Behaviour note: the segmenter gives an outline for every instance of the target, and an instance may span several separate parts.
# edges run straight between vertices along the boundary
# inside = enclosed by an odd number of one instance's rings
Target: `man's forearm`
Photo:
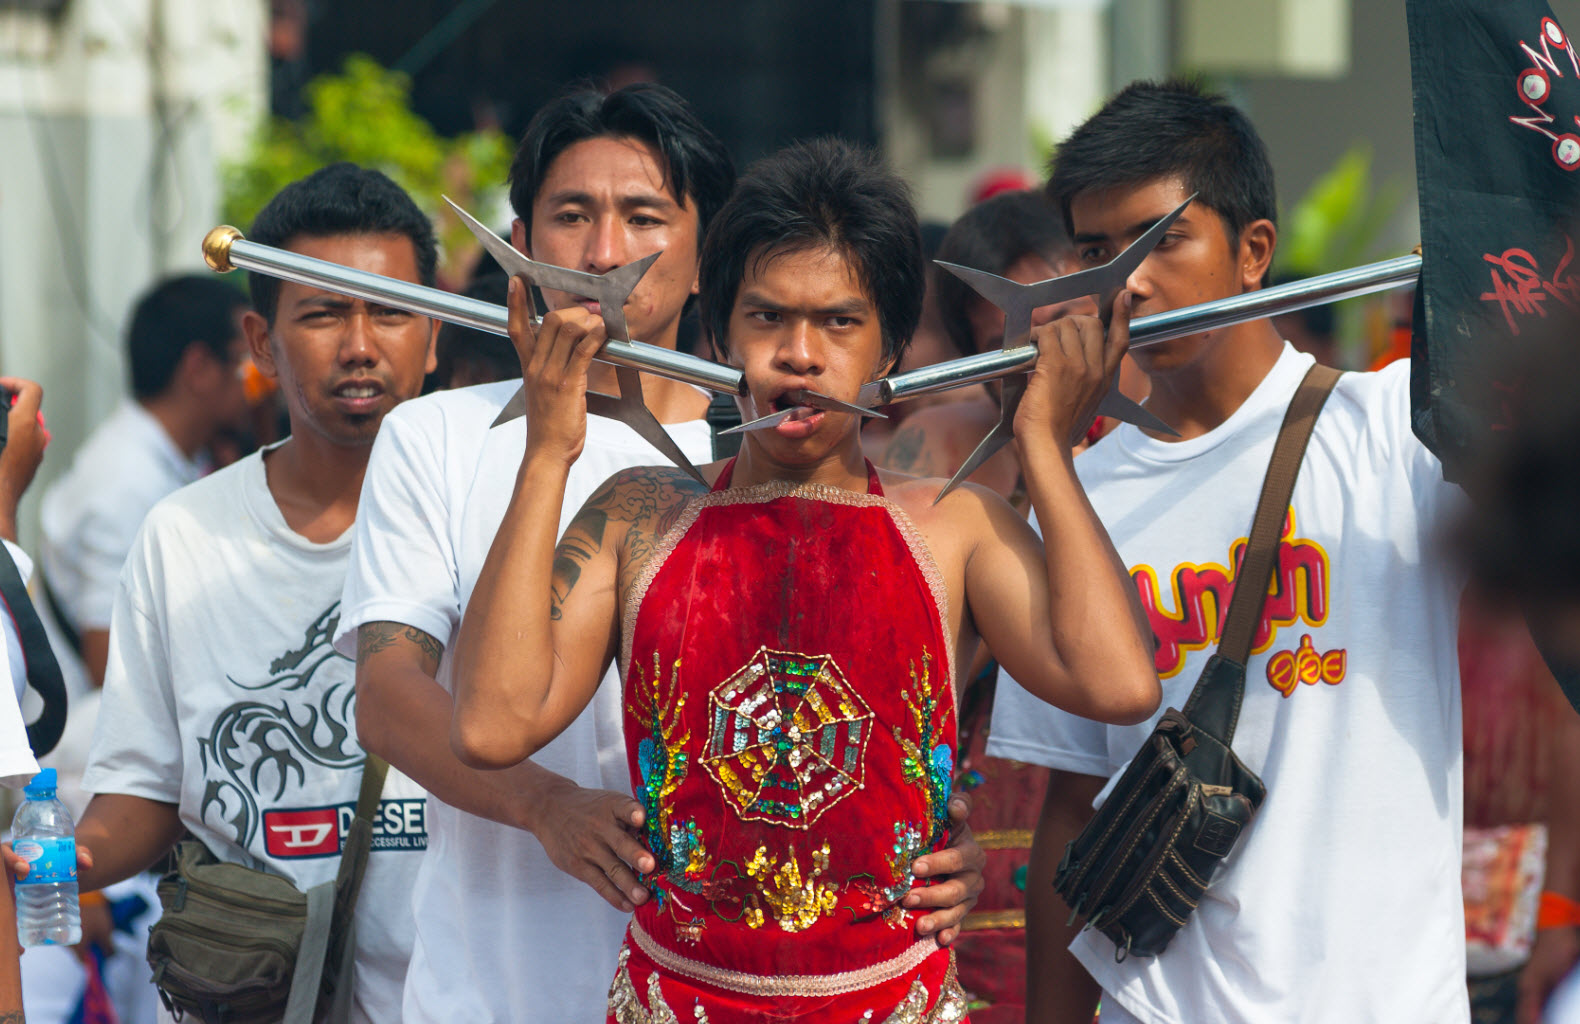
[[[1077,479],[1068,450],[1045,439],[1039,443],[1024,443],[1021,449],[1027,487],[1042,530],[1051,617],[1048,625],[1057,653],[1070,673],[1083,680],[1103,680],[1104,708],[1086,713],[1103,721],[1127,723],[1143,720],[1156,709],[1159,691],[1153,660],[1151,629],[1126,568]]]
[[[1102,990],[1068,948],[1082,924],[1067,924],[1069,909],[1053,889],[1053,880],[1067,843],[1078,835],[1090,814],[1090,804],[1103,784],[1103,779],[1057,771],[1050,774],[1049,787],[1033,841],[1027,881],[1027,1024],[1091,1024]]]
[[[93,797],[75,831],[76,842],[91,853],[93,865],[81,871],[78,884],[83,891],[100,889],[130,877],[152,866],[180,840],[183,828],[176,805],[123,794],[100,794]]]
[[[501,771],[476,770],[463,765],[453,752],[447,734],[453,708],[453,697],[435,680],[414,666],[382,666],[375,680],[359,666],[357,721],[359,738],[366,749],[380,756],[440,800],[467,813],[513,827],[531,830],[530,797],[544,786],[568,781],[529,762]]]
[[[1580,717],[1554,702],[1549,767],[1549,784],[1548,841],[1545,888],[1580,902]]]
[[[89,629],[81,632],[80,636],[82,659],[93,686],[102,688],[106,672],[109,648],[109,633],[107,629]]]
[[[21,1024],[24,1020],[20,970],[21,949],[17,933],[16,910],[13,885],[0,883],[0,1024],[11,1022]]]
[[[455,709],[451,725],[451,745],[471,763],[486,767],[505,767],[521,760],[552,739],[558,730],[544,725],[557,659],[551,632],[551,584],[554,556],[569,464],[553,458],[532,458],[530,453],[519,472],[512,498],[470,595],[463,619],[449,652],[454,665]]]

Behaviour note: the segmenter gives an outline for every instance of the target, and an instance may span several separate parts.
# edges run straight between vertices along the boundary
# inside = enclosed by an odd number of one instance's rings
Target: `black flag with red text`
[[[1477,387],[1509,391],[1507,401],[1474,400],[1467,385],[1503,346],[1515,346],[1548,316],[1580,310],[1580,268],[1571,227],[1580,199],[1580,51],[1543,0],[1407,0],[1423,263],[1412,351],[1413,427],[1420,439],[1442,459],[1448,479],[1458,479],[1466,455],[1518,405],[1518,381],[1475,381]]]
[[[1407,0],[1423,261],[1412,344],[1412,418],[1415,434],[1442,459],[1446,478],[1460,480],[1477,452],[1496,451],[1498,432],[1528,425],[1519,420],[1529,367],[1530,342],[1554,331],[1543,321],[1575,322],[1580,311],[1580,268],[1577,263],[1575,215],[1580,207],[1580,50],[1543,0]],[[1555,658],[1554,638],[1538,635],[1537,642],[1570,702],[1580,710],[1580,669],[1570,657]]]

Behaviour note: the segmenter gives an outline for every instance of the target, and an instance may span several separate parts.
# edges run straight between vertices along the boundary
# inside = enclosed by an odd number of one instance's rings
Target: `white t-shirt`
[[[116,599],[102,708],[83,785],[91,792],[127,794],[178,805],[182,823],[223,860],[283,874],[304,890],[336,877],[342,837],[354,813],[365,755],[354,736],[354,664],[331,647],[351,532],[327,544],[312,543],[288,527],[267,486],[263,459],[256,453],[166,498],[150,512],[129,556]],[[377,1022],[396,1021],[412,937],[408,894],[426,841],[424,792],[393,769],[386,778],[369,861],[358,901],[354,1020]]]
[[[209,465],[204,457],[189,458],[175,445],[158,421],[139,403],[128,399],[88,437],[76,454],[70,468],[45,491],[40,508],[42,539],[39,555],[43,572],[57,601],[77,632],[108,629],[122,566],[145,516],[158,500],[199,478]]]
[[[1195,1024],[1202,1021],[1445,1024],[1468,1021],[1460,871],[1462,810],[1461,715],[1456,644],[1458,579],[1435,549],[1436,529],[1459,499],[1433,455],[1410,433],[1408,363],[1373,374],[1345,374],[1316,424],[1292,497],[1293,533],[1280,544],[1277,591],[1267,605],[1276,630],[1255,640],[1233,749],[1268,787],[1260,812],[1223,865],[1195,914],[1161,956],[1116,962],[1114,943],[1089,928],[1070,947],[1114,1002],[1146,1024]],[[1139,590],[1157,636],[1164,706],[1182,707],[1217,641],[1218,624],[1204,625],[1204,613],[1228,608],[1210,595],[1244,544],[1284,409],[1312,360],[1289,347],[1252,395],[1222,426],[1198,438],[1167,444],[1124,425],[1076,460],[1077,472]],[[1058,711],[1014,685],[1000,686],[988,753],[1088,775],[1116,776],[1155,725],[1107,726]]]
[[[588,886],[555,868],[533,835],[462,812],[430,796],[430,852],[424,857],[413,895],[417,937],[406,985],[405,1022],[600,1021],[627,917],[607,904]],[[393,621],[416,627],[449,646],[508,504],[525,448],[524,420],[490,427],[520,382],[510,381],[433,394],[402,404],[381,425],[364,483],[336,645],[352,654],[356,628],[369,621]],[[554,741],[534,756],[534,763],[587,787],[630,793],[622,726],[620,681],[611,669],[587,709]],[[594,490],[616,471],[633,466],[667,464],[667,460],[623,423],[589,416],[584,451],[570,472],[560,526],[562,530]],[[701,420],[666,427],[694,463],[711,461],[711,435]],[[453,693],[448,655],[439,665],[438,682]],[[449,722],[432,723],[443,734]]]

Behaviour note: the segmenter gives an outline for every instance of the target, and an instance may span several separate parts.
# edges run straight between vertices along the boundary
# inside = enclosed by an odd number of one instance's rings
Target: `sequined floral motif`
[[[743,819],[766,821],[798,829],[808,828],[823,812],[862,785],[864,753],[874,714],[849,685],[829,655],[805,656],[760,648],[748,663],[712,691],[709,735],[702,763],[727,795],[727,801]]]
[[[658,864],[657,871],[678,886],[693,891],[708,865],[700,831],[693,820],[674,820],[670,798],[687,776],[690,758],[684,749],[691,736],[680,725],[686,698],[679,684],[680,662],[673,664],[668,685],[663,684],[660,658],[655,650],[651,678],[644,678],[639,669],[635,675],[630,711],[650,729],[638,744],[637,759],[640,779],[636,795],[645,812],[645,828],[648,845]]]
[[[897,902],[909,891],[915,880],[912,868],[913,861],[929,847],[923,833],[923,826],[912,823],[895,823],[894,827],[894,842],[891,848],[892,853],[891,866],[895,883],[883,894],[892,902]]]
[[[952,709],[953,699],[949,694],[947,685],[936,689],[931,680],[931,656],[924,651],[920,673],[914,662],[910,665],[911,686],[901,694],[910,712],[918,739],[908,738],[897,725],[893,735],[905,754],[901,769],[906,779],[923,787],[927,795],[931,830],[927,845],[935,843],[948,832],[948,809],[954,765],[954,751],[947,742],[936,742]],[[949,699],[946,703],[940,703],[940,688]]]
[[[708,1024],[708,1015],[700,1004],[695,1006],[691,1014],[683,1018],[672,1009],[664,998],[656,972],[650,973],[647,980],[648,997],[645,1003],[638,992],[629,971],[628,963],[630,955],[629,949],[623,946],[619,955],[617,971],[607,996],[607,1007],[610,1014],[618,1024]]]
[[[899,903],[913,886],[915,879],[912,867],[914,860],[928,848],[924,835],[924,825],[904,822],[893,825],[894,840],[891,849],[890,866],[891,882],[886,886],[875,880],[863,879],[855,881],[852,885],[866,898],[858,905],[863,911],[877,915],[893,928],[909,928],[909,919]]]
[[[793,844],[789,847],[784,862],[768,854],[766,847],[759,846],[746,865],[747,876],[757,883],[758,893],[747,897],[745,919],[753,929],[766,923],[758,895],[767,903],[772,917],[784,931],[794,933],[810,927],[826,913],[833,911],[838,904],[838,886],[820,880],[829,867],[830,845],[826,842],[812,853],[811,868],[804,878]]]

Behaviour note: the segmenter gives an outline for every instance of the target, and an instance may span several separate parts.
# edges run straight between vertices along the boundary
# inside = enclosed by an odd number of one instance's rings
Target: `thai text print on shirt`
[[[1169,594],[1166,599],[1157,569],[1143,563],[1130,571],[1156,640],[1155,665],[1161,679],[1170,678],[1181,671],[1190,652],[1217,646],[1248,541],[1243,535],[1231,543],[1225,564],[1182,562],[1167,573]],[[1329,555],[1319,542],[1296,536],[1296,516],[1292,506],[1286,516],[1268,594],[1253,642],[1252,654],[1264,653],[1278,641],[1280,628],[1302,623],[1313,628],[1321,627],[1328,619],[1330,592]],[[1318,651],[1308,633],[1289,649],[1275,652],[1267,664],[1266,681],[1287,698],[1292,695],[1300,683],[1337,685],[1345,678],[1346,650]]]

